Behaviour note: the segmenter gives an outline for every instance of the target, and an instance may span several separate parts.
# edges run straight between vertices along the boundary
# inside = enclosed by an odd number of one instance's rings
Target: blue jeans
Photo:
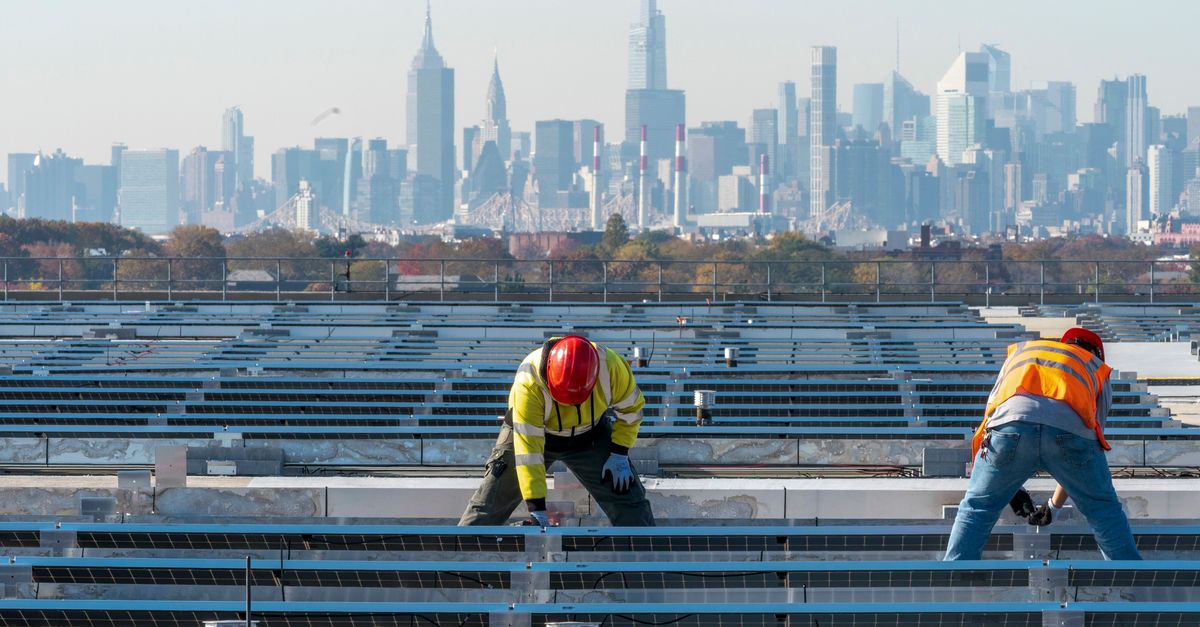
[[[1055,428],[1034,423],[1014,422],[993,429],[976,457],[966,493],[960,504],[944,560],[981,560],[983,547],[1001,512],[1024,482],[1043,468],[1064,487],[1079,512],[1084,515],[1092,528],[1099,546],[1107,559],[1124,560],[1141,560],[1131,530],[1115,491],[1104,452],[1097,442]]]

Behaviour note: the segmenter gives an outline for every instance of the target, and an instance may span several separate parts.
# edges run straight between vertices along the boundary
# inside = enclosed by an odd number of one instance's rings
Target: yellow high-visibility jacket
[[[634,445],[643,416],[644,398],[636,383],[628,363],[617,352],[591,343],[602,356],[596,385],[589,400],[576,407],[554,402],[539,370],[543,349],[534,350],[520,364],[509,394],[508,405],[512,418],[516,472],[522,496],[525,500],[542,499],[546,497],[545,444],[546,434],[568,438],[585,434],[603,418],[605,411],[612,407],[617,419],[613,426],[610,449],[624,455]]]

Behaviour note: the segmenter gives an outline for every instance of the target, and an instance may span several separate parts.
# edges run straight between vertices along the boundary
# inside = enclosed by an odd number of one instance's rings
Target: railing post
[[[990,275],[990,262],[985,262],[985,307],[990,309],[990,296],[991,292]]]
[[[772,298],[771,270],[771,265],[769,261],[766,264],[766,280],[767,302],[771,302]]]
[[[222,259],[221,264],[221,287],[222,301],[228,301],[228,296],[227,292],[228,282],[227,275],[228,270],[227,265],[227,260]]]
[[[383,261],[385,268],[384,290],[385,296],[385,302],[390,302],[390,260],[384,259]]]
[[[167,265],[167,288],[168,302],[173,302],[173,269],[172,259],[168,258],[166,259]]]
[[[603,291],[603,302],[607,303],[608,289],[608,282],[607,261],[602,261],[602,279],[603,283],[602,287]]]
[[[662,302],[663,282],[663,274],[662,261],[657,262],[658,270],[657,301],[661,303]]]
[[[251,556],[247,555],[245,558],[245,627],[252,627],[252,575]]]
[[[1100,262],[1096,261],[1094,264],[1094,276],[1095,298],[1095,302],[1098,303],[1100,302]]]
[[[445,283],[445,259],[439,261],[439,301],[444,301]]]
[[[553,259],[548,261],[549,267],[549,278],[548,282],[549,302],[553,302],[554,298],[554,263]]]
[[[499,298],[499,261],[495,259],[494,264],[494,278],[493,282],[494,290],[494,302],[498,302]]]
[[[1040,263],[1040,296],[1039,303],[1044,306],[1045,286],[1045,262],[1043,259]]]
[[[1150,260],[1150,302],[1154,304],[1155,298],[1155,289],[1156,278],[1155,273],[1156,265],[1154,260]]]
[[[821,286],[821,301],[822,303],[826,302],[826,264],[822,262],[820,266]]]
[[[930,301],[931,303],[936,301],[936,275],[935,271],[936,265],[936,260],[931,260],[930,273]]]
[[[4,301],[8,301],[9,296],[8,279],[8,270],[9,268],[7,259],[5,259],[3,263],[3,287]]]
[[[716,303],[717,299],[717,263],[713,261],[712,268],[711,299],[714,304]]]
[[[330,301],[332,302],[336,300],[336,291],[337,293],[336,284],[337,280],[336,267],[336,261],[330,261],[330,287],[329,291],[330,295]]]
[[[281,260],[277,258],[276,261],[276,272],[275,291],[276,301],[281,301],[282,267]]]
[[[875,267],[876,270],[875,275],[875,300],[877,303],[880,302],[881,275],[881,262],[876,260]]]
[[[60,257],[58,260],[58,299],[60,303],[63,301],[63,261]]]
[[[112,285],[113,301],[115,302],[119,300],[118,283],[119,278],[118,267],[118,258],[114,257],[113,260],[113,278]]]

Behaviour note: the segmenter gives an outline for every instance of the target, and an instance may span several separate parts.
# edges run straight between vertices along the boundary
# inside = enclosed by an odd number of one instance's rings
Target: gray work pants
[[[602,477],[602,469],[610,454],[611,427],[607,419],[594,426],[590,442],[565,451],[545,450],[544,457],[547,468],[556,461],[562,461],[579,480],[604,512],[614,526],[654,526],[655,522],[644,488],[636,474],[633,485],[627,494],[616,494]],[[473,496],[460,520],[459,525],[504,525],[523,500],[516,475],[513,433],[511,426],[503,425],[498,438],[485,466],[484,480]]]

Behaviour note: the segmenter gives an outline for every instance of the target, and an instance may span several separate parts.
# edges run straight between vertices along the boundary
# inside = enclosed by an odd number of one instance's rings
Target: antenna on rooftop
[[[895,69],[898,74],[900,71],[900,20],[897,15],[896,22],[896,46]]]

